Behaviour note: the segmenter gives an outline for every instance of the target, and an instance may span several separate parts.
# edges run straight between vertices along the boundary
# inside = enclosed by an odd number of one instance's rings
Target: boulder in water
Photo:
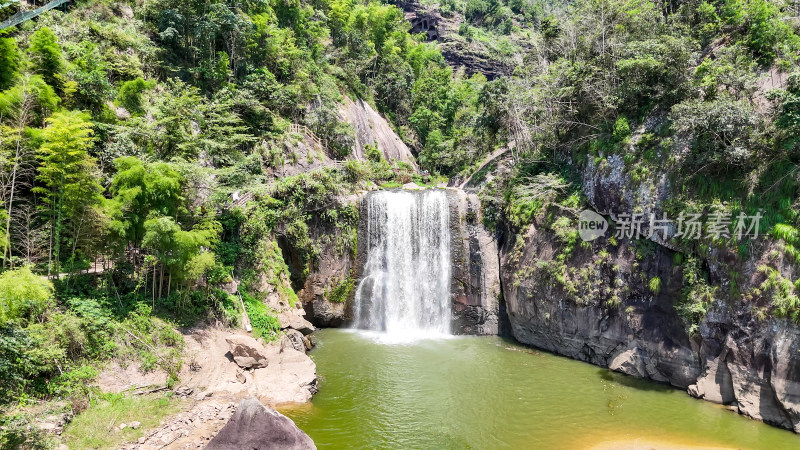
[[[206,445],[206,450],[226,449],[259,449],[282,450],[297,450],[316,449],[315,445],[309,436],[297,427],[292,420],[274,410],[264,407],[254,396],[242,400],[233,416],[214,438]]]

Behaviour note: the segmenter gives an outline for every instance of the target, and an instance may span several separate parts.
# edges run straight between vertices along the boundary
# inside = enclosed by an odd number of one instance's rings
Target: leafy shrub
[[[692,100],[681,103],[672,108],[673,128],[679,133],[690,133],[693,140],[691,147],[691,154],[686,163],[692,173],[702,170],[713,173],[729,173],[731,167],[744,168],[753,163],[753,155],[758,149],[759,124],[758,116],[749,104],[727,98],[720,98],[710,102]]]
[[[341,159],[345,158],[350,155],[352,148],[355,144],[355,132],[353,128],[350,124],[343,122],[338,122],[328,136],[328,143],[329,147],[333,152],[335,156]]]
[[[19,319],[25,321],[38,319],[45,313],[47,309],[53,306],[53,284],[45,278],[34,274],[28,266],[19,269],[6,271],[0,275],[0,322]]]
[[[475,23],[479,23],[488,12],[489,10],[489,3],[485,0],[468,0],[465,10],[465,16],[468,21]]]
[[[117,97],[117,101],[119,105],[125,108],[132,113],[143,113],[142,95],[145,91],[154,87],[155,83],[152,81],[146,81],[140,77],[133,80],[124,82],[120,87]]]
[[[83,412],[88,407],[92,394],[97,394],[98,389],[91,384],[99,374],[98,370],[92,365],[87,364],[75,368],[56,377],[48,386],[49,394],[69,399],[74,413]]]
[[[764,0],[751,0],[746,3],[746,20],[748,25],[746,42],[748,46],[758,57],[761,63],[767,64],[772,61],[776,55],[776,45],[792,33],[791,29],[788,24],[780,19],[780,11],[776,5]]]
[[[43,27],[38,30],[31,36],[30,43],[28,50],[35,73],[40,74],[49,85],[55,88],[60,87],[61,83],[60,76],[64,66],[61,48],[58,43],[56,35],[48,27]]]
[[[682,319],[689,335],[694,335],[698,333],[699,329],[699,325],[705,317],[708,308],[712,304],[717,287],[710,286],[705,275],[702,271],[700,265],[700,260],[696,257],[692,256],[688,256],[683,264],[683,290],[681,298],[675,308]]]
[[[246,293],[242,293],[243,298],[250,322],[256,336],[261,337],[266,341],[270,341],[276,339],[280,330],[280,324],[277,318],[269,307],[259,300]]]
[[[767,294],[776,316],[781,317],[786,317],[796,322],[800,322],[800,291],[796,285],[786,278],[777,270],[764,264],[758,268],[758,272],[764,275],[766,279],[758,286],[756,294]]]
[[[168,373],[168,384],[176,381],[182,365],[183,337],[168,323],[151,317],[152,308],[144,303],[138,303],[135,308],[117,327],[116,336],[122,343],[120,355],[127,358],[138,358],[141,364],[141,370],[148,371],[158,368]]]
[[[16,41],[12,38],[0,37],[0,90],[4,90],[10,87],[19,67],[20,56]]]
[[[330,292],[326,292],[326,297],[330,302],[337,303],[345,303],[349,298],[355,287],[355,279],[351,274],[332,288]]]
[[[770,234],[776,239],[780,239],[783,241],[782,245],[785,253],[795,259],[795,261],[800,265],[800,230],[788,224],[779,223],[774,226]]]
[[[627,139],[631,134],[631,130],[628,121],[625,117],[620,117],[615,121],[613,128],[613,137],[617,142],[621,142]]]
[[[33,370],[33,366],[26,354],[28,350],[35,347],[35,343],[28,333],[8,322],[0,322],[0,403],[5,403],[13,399],[20,389],[25,385],[27,378]]]
[[[49,449],[55,447],[51,437],[34,424],[34,418],[23,414],[15,414],[13,415],[4,415],[0,416],[0,448],[9,449],[19,449],[42,450]]]
[[[367,144],[364,149],[364,152],[367,159],[369,161],[377,163],[382,161],[384,158],[383,153],[378,149],[377,145]]]
[[[355,184],[365,179],[370,173],[369,167],[365,164],[357,160],[352,159],[345,162],[344,169],[346,179],[351,183]]]

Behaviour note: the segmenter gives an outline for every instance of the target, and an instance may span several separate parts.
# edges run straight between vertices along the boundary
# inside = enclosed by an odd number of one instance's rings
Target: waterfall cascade
[[[379,191],[368,195],[366,209],[366,245],[367,257],[355,295],[354,314],[356,328],[381,331],[391,334],[413,335],[424,334],[449,334],[451,317],[450,292],[451,268],[449,213],[448,199],[444,191],[438,190],[413,191]]]

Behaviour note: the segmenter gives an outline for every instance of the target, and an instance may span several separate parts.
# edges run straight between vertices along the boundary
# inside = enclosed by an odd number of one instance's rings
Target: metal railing
[[[20,11],[4,21],[0,23],[0,30],[21,24],[26,21],[34,18],[45,12],[58,7],[74,0],[54,0],[41,7],[28,11]]]

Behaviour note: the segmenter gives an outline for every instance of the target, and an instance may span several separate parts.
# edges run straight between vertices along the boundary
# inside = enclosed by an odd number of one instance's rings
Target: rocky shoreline
[[[800,432],[800,359],[796,355],[800,346],[800,333],[796,326],[782,319],[757,320],[748,304],[722,294],[712,306],[695,335],[690,335],[675,306],[682,293],[682,273],[674,261],[674,250],[655,243],[651,252],[640,258],[632,244],[611,245],[603,239],[587,249],[579,249],[565,262],[578,294],[572,293],[546,270],[561,249],[557,236],[550,230],[534,224],[522,231],[503,230],[501,242],[481,225],[481,207],[474,188],[461,189],[448,189],[451,207],[451,229],[453,256],[453,280],[452,285],[453,329],[456,334],[509,334],[521,343],[637,377],[669,384],[695,397],[725,405],[741,414],[780,427]],[[317,288],[311,320],[322,326],[340,326],[348,321],[348,304],[326,302],[322,288]],[[618,189],[613,179],[590,172],[592,197],[600,211],[613,205],[625,205],[627,191]],[[358,258],[322,255],[324,272],[311,272],[315,285],[323,286],[359,266]],[[771,251],[763,247],[741,269],[755,274],[742,285],[742,290],[755,288],[761,280],[754,268],[766,261],[758,260]],[[713,279],[722,285],[730,283],[717,262],[728,257],[719,253],[708,258]],[[649,288],[648,281],[657,276],[662,286],[656,294]],[[791,267],[788,263],[778,269],[787,272]]]
[[[260,421],[259,430],[275,425],[279,430],[271,435],[261,433],[248,439],[249,444],[264,438],[259,448],[315,448],[312,441],[288,419],[271,409],[279,405],[307,403],[317,391],[316,366],[306,353],[312,346],[306,335],[315,328],[302,318],[302,309],[285,310],[280,316],[282,324],[286,325],[280,339],[265,344],[244,331],[206,326],[184,332],[185,348],[183,357],[186,362],[179,376],[180,384],[171,390],[160,386],[167,374],[159,371],[144,373],[132,365],[122,366],[113,362],[98,378],[98,384],[103,392],[136,395],[169,395],[182,399],[181,412],[166,418],[156,428],[149,430],[135,442],[124,445],[123,449],[185,449],[206,447],[228,426],[237,427],[237,416],[249,411],[252,416],[255,405],[261,406],[266,413],[257,415]],[[286,444],[275,437],[280,434],[302,436],[297,438],[301,444]],[[113,425],[119,428],[136,427],[138,423]],[[218,446],[213,448],[233,448],[228,445]]]

